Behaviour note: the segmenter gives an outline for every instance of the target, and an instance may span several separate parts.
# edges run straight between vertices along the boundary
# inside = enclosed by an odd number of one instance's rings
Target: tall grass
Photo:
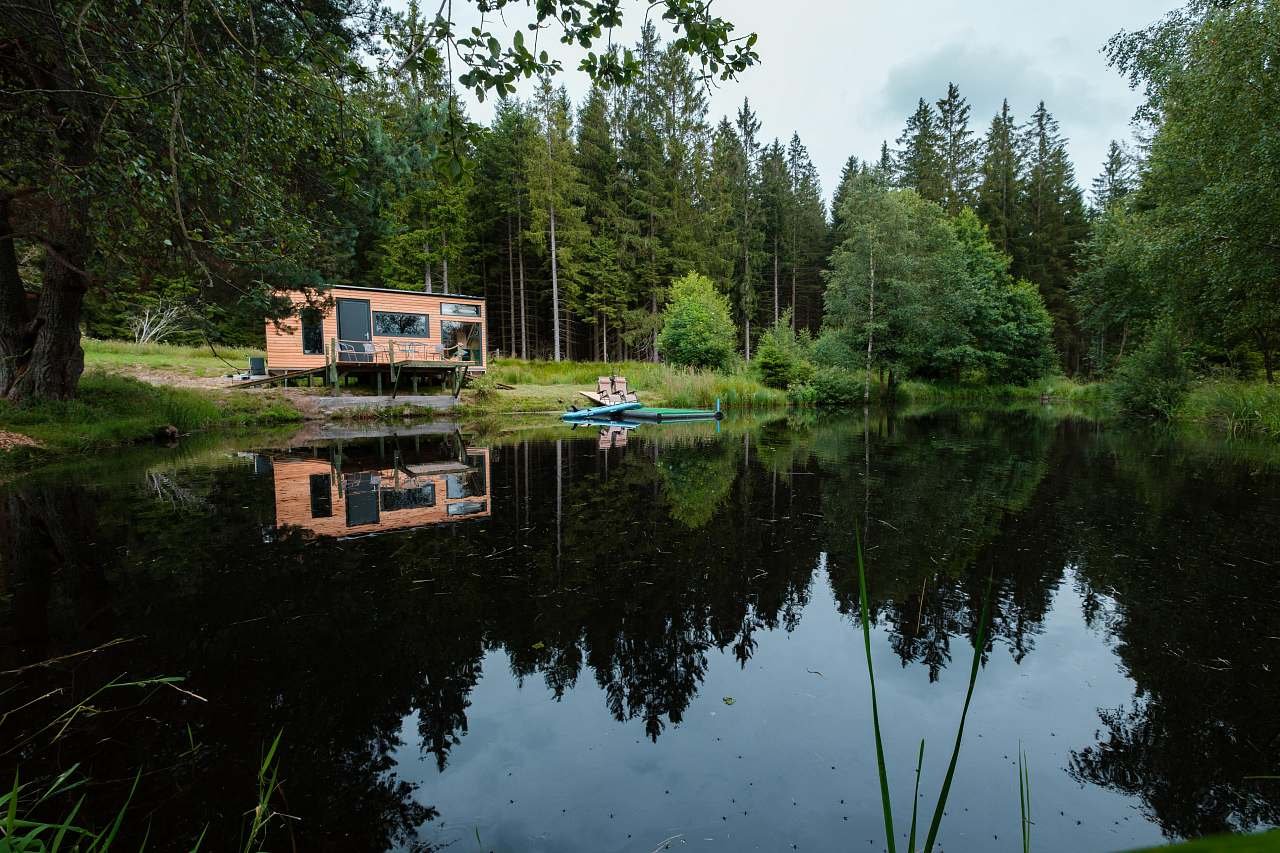
[[[1280,437],[1280,385],[1218,379],[1195,384],[1175,413],[1176,420],[1206,425],[1231,436],[1255,436],[1275,439]]]
[[[490,364],[489,373],[496,382],[512,385],[552,386],[559,385],[584,386],[594,389],[598,378],[611,375],[625,377],[630,389],[639,392],[647,403],[694,408],[711,408],[719,398],[724,406],[735,408],[773,408],[787,406],[786,392],[763,385],[748,366],[739,364],[727,372],[698,371],[661,363],[632,361],[620,362],[558,362],[499,359]]]
[[[871,649],[870,622],[865,568],[859,532],[855,529],[860,607],[864,645],[871,691],[872,715],[883,814],[884,818],[888,853],[896,853],[896,840],[893,828],[893,811],[883,747]],[[965,698],[956,734],[953,750],[922,849],[923,853],[930,853],[935,843],[951,788],[962,742],[965,723],[975,687],[985,641],[991,594],[991,583],[989,579],[984,597]],[[916,853],[914,846],[916,830],[919,780],[923,762],[924,744],[922,739],[919,751],[916,774],[916,793],[913,803],[908,853]]]
[[[216,397],[193,390],[152,385],[127,377],[104,374],[87,374],[82,378],[75,400],[48,400],[22,404],[0,401],[0,428],[28,435],[55,451],[87,451],[148,439],[163,427],[172,426],[182,433],[195,432],[215,426],[241,426],[279,423],[300,420],[299,412],[286,402],[268,395],[229,394],[224,397]]]

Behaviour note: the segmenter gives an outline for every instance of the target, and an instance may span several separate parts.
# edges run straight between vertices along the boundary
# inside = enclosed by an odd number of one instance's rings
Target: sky
[[[1100,49],[1117,30],[1142,28],[1180,5],[1172,0],[860,0],[717,0],[712,10],[735,23],[738,33],[757,32],[761,62],[735,81],[718,84],[710,93],[710,122],[735,113],[745,96],[759,115],[762,140],[799,133],[818,168],[828,200],[845,161],[851,154],[874,159],[885,139],[892,145],[921,96],[935,102],[945,94],[948,82],[955,82],[972,107],[971,128],[981,136],[1006,96],[1019,122],[1024,121],[1042,100],[1059,121],[1083,190],[1098,172],[1110,140],[1131,140],[1130,119],[1141,98],[1107,62]],[[558,76],[578,104],[590,86],[585,74],[575,70],[582,51],[553,42],[542,45],[561,59],[566,71]],[[630,19],[614,41],[633,44],[648,3],[634,0],[622,6]],[[470,97],[470,113],[476,120],[488,122],[493,104],[480,104]],[[518,96],[532,95],[534,81],[523,81]],[[658,20],[659,33],[666,41],[670,28]]]

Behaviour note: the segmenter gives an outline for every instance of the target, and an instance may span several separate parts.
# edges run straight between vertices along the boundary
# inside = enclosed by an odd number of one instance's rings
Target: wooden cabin
[[[335,286],[326,290],[327,298],[322,306],[309,306],[303,293],[283,290],[278,294],[293,301],[295,315],[280,321],[266,320],[267,370],[272,375],[288,375],[297,372],[325,373],[335,379],[339,373],[388,373],[393,380],[402,369],[429,374],[481,374],[486,368],[485,300],[481,297],[352,286]]]
[[[344,456],[340,448],[331,458],[281,455],[271,459],[277,528],[299,528],[318,536],[343,538],[410,529],[491,516],[489,458],[488,448],[465,447],[453,455],[396,452],[376,457]]]

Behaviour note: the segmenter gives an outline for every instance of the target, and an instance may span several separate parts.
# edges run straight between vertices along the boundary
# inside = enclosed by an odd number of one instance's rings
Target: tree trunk
[[[1268,384],[1275,384],[1274,346],[1272,342],[1265,335],[1259,334],[1259,346],[1262,355],[1266,380]]]
[[[442,265],[443,293],[447,294],[450,292],[449,279],[449,270],[447,253],[448,247],[447,239],[445,237],[442,252]]]
[[[875,286],[875,276],[874,247],[872,247],[869,254],[869,305],[868,328],[868,339],[866,361],[866,374],[864,384],[864,408],[869,401],[869,389],[871,376],[874,332]]]
[[[794,264],[794,258],[793,256],[791,275],[791,308],[792,312],[791,321],[791,328],[794,333],[796,327],[798,310],[797,307],[797,281],[796,270]]]
[[[520,356],[523,360],[528,358],[527,318],[526,307],[525,278],[525,269],[523,253],[522,209],[517,214],[518,257],[519,263],[519,288],[520,310]]]
[[[433,289],[432,266],[429,258],[430,250],[430,245],[428,240],[424,238],[423,250],[424,252],[424,291],[427,293],[434,293]]]
[[[555,207],[553,203],[549,209],[551,269],[553,334],[553,359],[556,363],[561,361],[561,348],[559,302]]]
[[[14,401],[36,398],[69,399],[73,397],[84,365],[79,326],[83,302],[88,283],[85,271],[91,241],[87,226],[88,203],[80,199],[68,205],[51,204],[46,227],[48,242],[43,272],[43,284],[35,314],[24,323],[25,309],[13,314],[18,323],[12,322],[7,315],[0,321],[4,339],[0,344],[0,354],[6,355],[6,365],[0,373],[4,395]],[[6,310],[14,301],[27,300],[17,276],[16,263],[11,272],[0,273],[5,294],[0,303]],[[6,249],[0,249],[0,256],[13,250],[10,240]],[[7,262],[0,257],[0,266]]]
[[[507,216],[508,246],[508,279],[509,291],[508,314],[510,337],[510,347],[509,351],[513,357],[517,353],[516,342],[516,310],[515,287],[514,253],[511,226],[511,219],[508,212]]]
[[[6,195],[0,195],[0,396],[6,395],[20,373],[19,366],[34,343],[26,292],[18,269],[10,209],[11,199]]]
[[[779,317],[779,268],[778,245],[777,235],[775,233],[773,243],[773,305],[773,314],[774,324],[776,327]]]

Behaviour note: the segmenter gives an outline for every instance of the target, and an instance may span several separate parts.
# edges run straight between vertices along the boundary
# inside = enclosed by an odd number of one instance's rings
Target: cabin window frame
[[[481,318],[481,308],[478,304],[466,303],[454,303],[442,302],[440,308],[441,316],[460,317]]]
[[[373,334],[380,337],[430,339],[430,316],[428,312],[381,310],[373,309],[372,314],[372,320]],[[379,316],[413,317],[422,319],[423,333],[401,331],[393,332],[385,332],[379,328]]]
[[[317,309],[304,307],[300,313],[300,336],[303,355],[325,355],[323,320],[323,314]]]

